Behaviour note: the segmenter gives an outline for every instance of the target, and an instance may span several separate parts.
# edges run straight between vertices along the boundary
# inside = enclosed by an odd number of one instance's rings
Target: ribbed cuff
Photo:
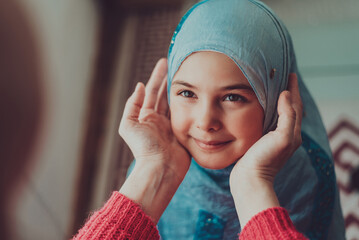
[[[159,239],[159,235],[156,226],[152,221],[149,216],[146,215],[140,206],[118,192],[113,192],[111,197],[101,209],[92,214],[84,226],[74,238],[75,239],[148,239],[150,240]]]
[[[265,210],[257,214],[253,217],[250,220],[244,227],[241,232],[239,236],[240,240],[250,239],[254,239],[258,240],[262,239],[271,240],[275,240],[282,239],[280,240],[293,239],[307,239],[300,233],[296,230],[289,216],[288,212],[284,208],[280,207],[273,207]]]

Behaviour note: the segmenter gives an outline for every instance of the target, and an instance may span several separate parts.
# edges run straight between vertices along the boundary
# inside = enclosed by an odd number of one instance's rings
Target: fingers
[[[288,91],[284,91],[280,94],[278,102],[278,116],[279,114],[277,129],[275,130],[279,130],[286,138],[287,136],[289,141],[293,137],[296,120],[296,113],[292,106],[291,105],[291,93]]]
[[[291,93],[291,98],[292,106],[294,109],[296,113],[296,119],[294,133],[295,131],[295,135],[301,136],[301,126],[303,110],[303,106],[300,95],[297,77],[298,76],[294,73],[293,73],[289,75],[288,89]]]
[[[146,92],[144,101],[143,105],[143,109],[155,109],[158,93],[162,84],[164,78],[167,72],[167,62],[165,58],[161,58],[157,63],[146,86]]]
[[[154,69],[148,82],[146,88],[142,83],[138,83],[134,92],[127,101],[125,107],[122,119],[120,124],[119,131],[120,135],[132,120],[132,123],[137,122],[143,118],[146,114],[151,113],[157,109],[158,113],[167,114],[168,109],[166,89],[166,85],[167,79],[166,75],[167,71],[167,62],[165,58],[161,58],[157,63]]]
[[[292,142],[293,146],[298,147],[301,143],[302,139],[301,138],[301,131],[302,111],[303,107],[302,106],[297,78],[296,74],[293,73],[289,75],[288,90],[282,92],[279,98],[278,103],[278,112],[279,116],[277,129],[287,138],[287,141]]]
[[[136,87],[133,93],[127,101],[124,110],[123,116],[121,120],[119,131],[120,133],[121,127],[123,127],[128,120],[133,120],[137,121],[142,107],[145,95],[145,88],[143,84],[144,83],[138,82],[140,83],[137,83]]]
[[[156,111],[160,114],[164,115],[168,116],[167,115],[169,108],[167,98],[167,73],[162,81],[162,82],[158,95],[157,103],[156,107]]]

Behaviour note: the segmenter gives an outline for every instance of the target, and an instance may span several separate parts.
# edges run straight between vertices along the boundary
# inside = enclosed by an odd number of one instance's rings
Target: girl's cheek
[[[185,136],[190,128],[191,116],[190,112],[189,112],[184,108],[178,106],[176,107],[171,108],[171,124],[173,131],[177,138],[181,135]]]
[[[173,119],[171,116],[171,120],[172,130],[174,135],[179,142],[184,146],[186,145],[186,136],[188,136],[188,128],[186,127],[186,123],[181,118],[177,116],[173,116]]]
[[[179,112],[173,113],[171,110],[171,120],[172,128],[178,130],[185,129],[188,124],[188,115],[186,115],[186,113],[182,111],[177,111]]]
[[[175,95],[172,99],[170,103],[171,119],[172,128],[174,128],[178,130],[177,132],[184,131],[188,131],[191,126],[192,120],[196,111],[196,108],[197,104],[192,103],[194,102],[189,102],[189,100],[181,98]]]

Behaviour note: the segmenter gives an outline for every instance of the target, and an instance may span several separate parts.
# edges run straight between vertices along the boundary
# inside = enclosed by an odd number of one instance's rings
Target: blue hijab
[[[303,144],[288,161],[276,177],[274,186],[281,205],[287,209],[297,229],[311,239],[344,239],[344,223],[341,211],[332,157],[325,129],[317,108],[302,80],[297,68],[295,55],[290,36],[284,25],[272,11],[264,4],[258,1],[250,0],[205,0],[193,6],[183,17],[174,33],[168,53],[168,94],[170,89],[173,77],[182,63],[191,53],[201,51],[213,51],[225,54],[233,60],[245,75],[254,90],[265,113],[264,126],[264,134],[276,127],[278,117],[276,108],[279,95],[287,86],[288,74],[292,72],[297,74],[304,107],[304,115],[302,123],[302,132]],[[193,158],[190,168],[186,176],[157,225],[162,239],[236,239],[241,229],[229,187],[229,175],[234,165],[221,170],[210,170],[199,166]]]

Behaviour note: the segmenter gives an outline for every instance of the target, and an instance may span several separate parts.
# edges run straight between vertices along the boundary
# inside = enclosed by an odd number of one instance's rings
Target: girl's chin
[[[232,161],[225,162],[221,161],[212,160],[204,159],[197,160],[195,157],[194,159],[198,165],[204,168],[213,170],[217,170],[224,169],[230,166],[234,163],[236,162],[236,160]]]

